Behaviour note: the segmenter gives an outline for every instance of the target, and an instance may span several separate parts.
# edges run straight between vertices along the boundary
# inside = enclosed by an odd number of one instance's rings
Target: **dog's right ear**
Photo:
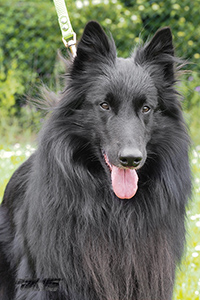
[[[109,60],[114,61],[116,57],[116,50],[114,42],[112,38],[108,38],[101,26],[97,22],[93,21],[90,21],[86,26],[84,30],[83,34],[77,48],[77,55],[75,59],[75,63],[76,61],[83,62],[95,62]]]

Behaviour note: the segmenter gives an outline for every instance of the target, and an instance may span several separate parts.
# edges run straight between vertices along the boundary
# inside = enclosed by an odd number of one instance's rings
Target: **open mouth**
[[[115,166],[110,163],[107,155],[104,151],[103,154],[105,161],[109,168],[111,172],[111,178],[113,190],[116,196],[121,199],[130,199],[136,194],[138,187],[138,176],[136,170],[132,168],[120,168]]]

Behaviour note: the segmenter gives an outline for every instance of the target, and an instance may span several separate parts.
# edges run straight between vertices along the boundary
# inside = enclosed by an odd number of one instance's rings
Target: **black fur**
[[[114,41],[107,37],[97,22],[90,22],[86,27],[77,49],[77,55],[69,70],[67,86],[58,105],[52,112],[40,134],[38,149],[13,175],[6,189],[0,212],[0,300],[66,299],[71,300],[171,300],[172,296],[176,265],[180,262],[185,240],[185,211],[191,188],[190,169],[188,159],[189,140],[183,118],[179,98],[174,86],[176,82],[175,69],[177,60],[174,55],[170,28],[164,28],[157,32],[151,41],[135,50],[132,56],[127,59],[117,58]],[[137,193],[130,199],[119,199],[112,190],[110,165],[127,172],[126,163],[131,173],[135,167],[139,178]],[[59,289],[53,291],[28,288],[23,289],[18,280],[43,280],[52,278],[60,279]],[[134,163],[129,159],[134,157]]]

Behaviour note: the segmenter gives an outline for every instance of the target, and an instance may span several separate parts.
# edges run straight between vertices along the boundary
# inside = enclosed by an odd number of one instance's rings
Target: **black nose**
[[[135,167],[139,166],[139,165],[142,160],[142,153],[137,149],[126,149],[126,148],[122,150],[119,156],[119,160],[121,165],[124,167]]]

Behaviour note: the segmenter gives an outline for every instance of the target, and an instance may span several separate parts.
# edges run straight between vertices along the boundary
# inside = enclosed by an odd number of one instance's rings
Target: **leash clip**
[[[70,48],[70,50],[74,58],[76,55],[76,34],[77,33],[73,32],[73,39],[72,39],[68,41],[63,37],[62,40],[66,48]]]
[[[65,0],[54,0],[54,2],[58,17],[58,20],[62,34],[62,40],[66,48],[67,47],[68,48],[69,47],[72,53],[73,57],[77,56],[76,55],[76,35],[72,28],[69,17],[67,9],[65,4]]]

